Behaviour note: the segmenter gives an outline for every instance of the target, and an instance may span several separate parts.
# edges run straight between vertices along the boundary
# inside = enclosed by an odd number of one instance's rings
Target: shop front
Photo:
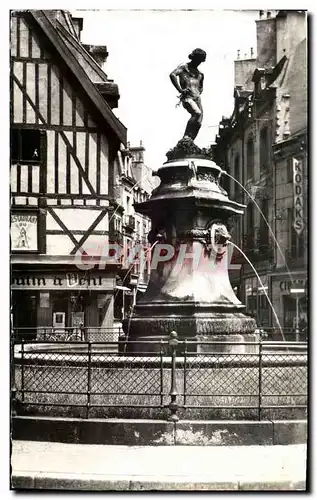
[[[306,272],[300,272],[296,273],[291,273],[291,277],[287,274],[282,274],[272,275],[272,286],[273,302],[278,312],[279,319],[285,330],[294,330],[298,329],[301,334],[301,338],[305,336],[308,322],[307,311],[307,276]]]
[[[85,332],[86,339],[89,333],[94,333],[94,340],[101,340],[106,332],[113,327],[113,310],[115,279],[115,274],[107,274],[103,271],[90,271],[84,272],[76,270],[60,272],[53,270],[44,272],[35,270],[29,272],[13,271],[11,281],[11,296],[12,304],[13,326],[29,338],[35,338],[40,331],[50,329],[56,332],[69,331],[81,329]]]
[[[267,298],[271,299],[270,295],[268,275],[260,275],[261,283],[257,277],[249,277],[244,280],[245,288],[245,297],[246,313],[254,317],[258,326],[264,328],[270,326],[271,316],[271,308],[269,302]]]

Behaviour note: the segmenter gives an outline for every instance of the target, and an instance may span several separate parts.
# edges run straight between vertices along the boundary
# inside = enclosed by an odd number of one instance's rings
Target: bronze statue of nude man
[[[195,139],[201,127],[203,112],[201,101],[201,94],[203,90],[203,84],[204,76],[198,69],[199,65],[206,60],[206,53],[203,49],[196,48],[189,56],[190,62],[181,64],[170,74],[170,78],[174,86],[180,93],[180,101],[185,109],[192,115],[188,122],[184,134],[184,138],[188,138]]]

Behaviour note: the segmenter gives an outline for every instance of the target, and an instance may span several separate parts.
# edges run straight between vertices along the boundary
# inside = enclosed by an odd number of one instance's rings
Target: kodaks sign
[[[305,227],[303,212],[303,174],[302,161],[296,160],[298,159],[293,158],[293,181],[294,203],[294,215],[293,226],[297,234],[300,235]]]

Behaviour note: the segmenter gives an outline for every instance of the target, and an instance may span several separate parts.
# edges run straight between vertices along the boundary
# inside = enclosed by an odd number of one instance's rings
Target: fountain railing
[[[256,352],[249,353],[225,352],[224,348],[233,342],[210,342],[197,339],[179,339],[175,331],[167,340],[145,342],[148,352],[125,354],[126,345],[134,341],[122,341],[118,352],[108,351],[109,345],[118,346],[117,342],[70,342],[58,341],[46,343],[36,340],[12,342],[13,369],[11,387],[14,412],[22,415],[79,416],[85,418],[103,417],[107,418],[128,416],[138,418],[165,418],[176,422],[180,418],[223,419],[247,419],[258,420],[274,418],[301,418],[306,415],[307,399],[307,342],[275,342],[258,340]]]

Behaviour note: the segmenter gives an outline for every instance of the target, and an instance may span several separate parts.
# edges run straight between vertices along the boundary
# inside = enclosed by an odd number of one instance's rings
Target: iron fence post
[[[22,337],[21,342],[21,398],[23,404],[24,402],[24,340]]]
[[[160,402],[161,408],[163,405],[163,366],[163,342],[161,339],[160,344]]]
[[[184,348],[184,373],[183,371],[184,378],[183,383],[184,391],[183,404],[186,405],[186,372],[187,354],[187,339],[185,339]]]
[[[11,404],[12,416],[16,416],[17,414],[17,404],[16,391],[17,393],[16,387],[14,382],[13,381],[13,386],[11,390]]]
[[[12,361],[10,373],[11,375],[11,404],[12,416],[18,415],[17,414],[16,408],[17,406],[16,391],[15,376],[15,372],[16,368],[15,363],[15,353],[14,349],[15,345],[15,333],[13,329],[12,331],[11,340],[10,344],[11,352],[11,359]]]
[[[261,419],[262,399],[262,340],[260,335],[259,348],[259,391],[258,410],[258,416],[259,422]]]
[[[84,332],[83,325],[81,322],[79,326],[80,338],[82,342],[84,339]]]
[[[176,372],[176,354],[178,343],[177,333],[173,330],[170,335],[169,341],[169,345],[171,348],[171,356],[172,360],[171,369],[171,387],[169,395],[171,396],[171,400],[169,406],[171,413],[167,420],[171,421],[176,422],[180,419],[177,414],[178,406],[177,401],[177,397],[178,391],[177,393]]]
[[[90,404],[91,396],[91,344],[92,343],[88,342],[88,364],[87,383],[87,396],[86,415],[87,420],[89,417]]]

